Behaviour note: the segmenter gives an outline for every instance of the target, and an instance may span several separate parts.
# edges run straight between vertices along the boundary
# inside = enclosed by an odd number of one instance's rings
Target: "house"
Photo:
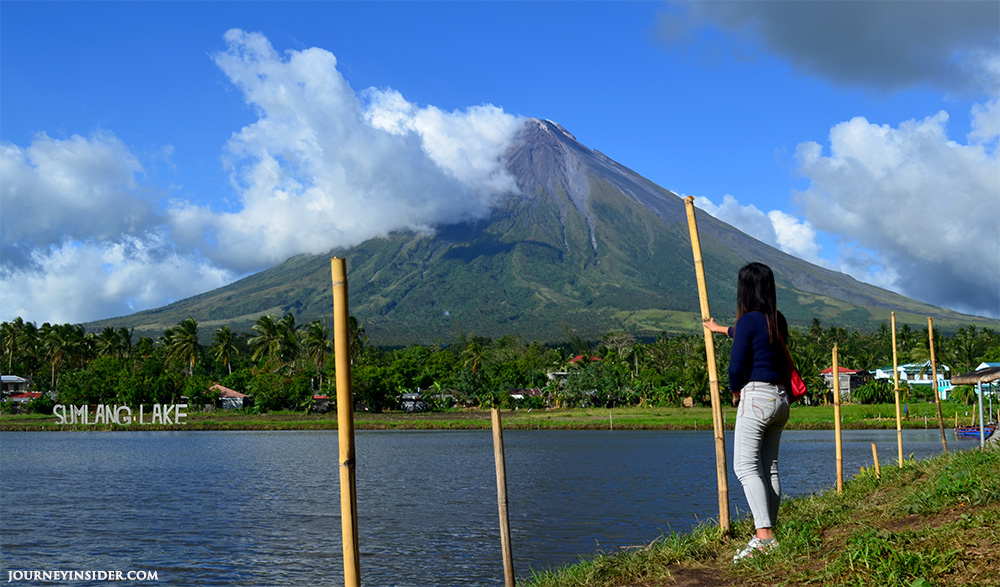
[[[930,360],[919,363],[911,363],[897,366],[898,377],[900,382],[905,382],[912,386],[919,385],[930,386],[933,372]],[[939,396],[943,400],[947,400],[948,393],[953,388],[950,380],[951,370],[949,366],[939,363],[936,367],[937,373],[937,387]],[[877,379],[893,379],[893,371],[891,367],[883,367],[872,371],[873,377]]]
[[[42,392],[22,392],[20,393],[13,394],[9,397],[10,401],[24,405],[42,396]]]
[[[2,392],[2,396],[6,396],[30,391],[30,385],[28,380],[14,375],[2,375],[0,378],[0,392]]]
[[[404,411],[408,413],[417,412],[422,412],[427,410],[427,406],[422,398],[422,394],[418,393],[403,393],[401,399],[401,406]]]
[[[329,396],[323,395],[313,395],[313,402],[309,411],[319,413],[327,413],[334,409],[334,404]]]
[[[870,374],[866,371],[862,370],[854,370],[838,366],[839,376],[839,391],[841,398],[845,400],[849,399],[852,391],[858,387],[868,382],[870,378]],[[827,387],[832,391],[834,383],[833,367],[832,366],[820,372]]]
[[[253,405],[253,399],[249,396],[218,384],[210,386],[210,390],[219,392],[219,396],[218,405],[223,409],[239,409]]]

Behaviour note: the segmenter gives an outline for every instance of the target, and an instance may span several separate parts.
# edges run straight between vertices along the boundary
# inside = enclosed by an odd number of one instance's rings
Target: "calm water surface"
[[[0,432],[0,580],[6,583],[9,570],[157,570],[158,584],[201,586],[343,585],[337,431],[257,432]],[[504,431],[514,563],[518,576],[575,562],[598,551],[647,544],[664,533],[689,530],[697,521],[718,516],[712,432],[674,431]],[[362,585],[402,586],[503,585],[492,439],[490,431],[433,432],[359,431],[356,438],[359,528]],[[801,495],[835,486],[835,453],[832,431],[787,431],[782,442],[782,478],[786,495]],[[896,463],[896,430],[844,431],[844,472],[848,477],[871,463],[871,443],[876,441],[883,466]],[[903,441],[905,455],[920,458],[941,453],[939,431],[907,431]],[[740,486],[730,472],[731,509],[735,518],[747,510]],[[978,447],[978,439],[948,439],[950,450]],[[731,470],[731,436],[726,436]]]

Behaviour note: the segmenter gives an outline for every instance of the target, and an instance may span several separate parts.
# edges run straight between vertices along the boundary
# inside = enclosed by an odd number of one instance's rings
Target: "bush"
[[[873,379],[868,382],[854,389],[851,393],[850,398],[852,403],[866,404],[895,403],[894,383],[888,379]]]
[[[954,387],[949,393],[948,397],[950,401],[964,405],[972,405],[976,404],[978,397],[975,387],[970,385],[959,385]]]

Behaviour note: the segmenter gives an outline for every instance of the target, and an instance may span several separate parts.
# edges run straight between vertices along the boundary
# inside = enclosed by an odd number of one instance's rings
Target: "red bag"
[[[784,340],[779,332],[779,339],[781,340],[791,374],[791,400],[794,401],[798,400],[806,394],[807,390],[806,386],[800,374],[795,367]]]

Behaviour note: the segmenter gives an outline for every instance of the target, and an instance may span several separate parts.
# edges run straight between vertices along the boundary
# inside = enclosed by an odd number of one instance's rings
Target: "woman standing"
[[[713,332],[724,333],[733,338],[729,369],[729,378],[734,404],[739,406],[735,427],[733,457],[735,472],[743,487],[755,524],[755,537],[733,558],[735,562],[778,546],[773,533],[781,494],[778,465],[779,445],[781,434],[789,416],[790,372],[784,346],[789,331],[784,317],[777,309],[774,277],[770,268],[760,263],[750,263],[739,271],[737,289],[737,316],[735,326],[728,328],[719,325],[711,318],[705,322],[705,327]]]

